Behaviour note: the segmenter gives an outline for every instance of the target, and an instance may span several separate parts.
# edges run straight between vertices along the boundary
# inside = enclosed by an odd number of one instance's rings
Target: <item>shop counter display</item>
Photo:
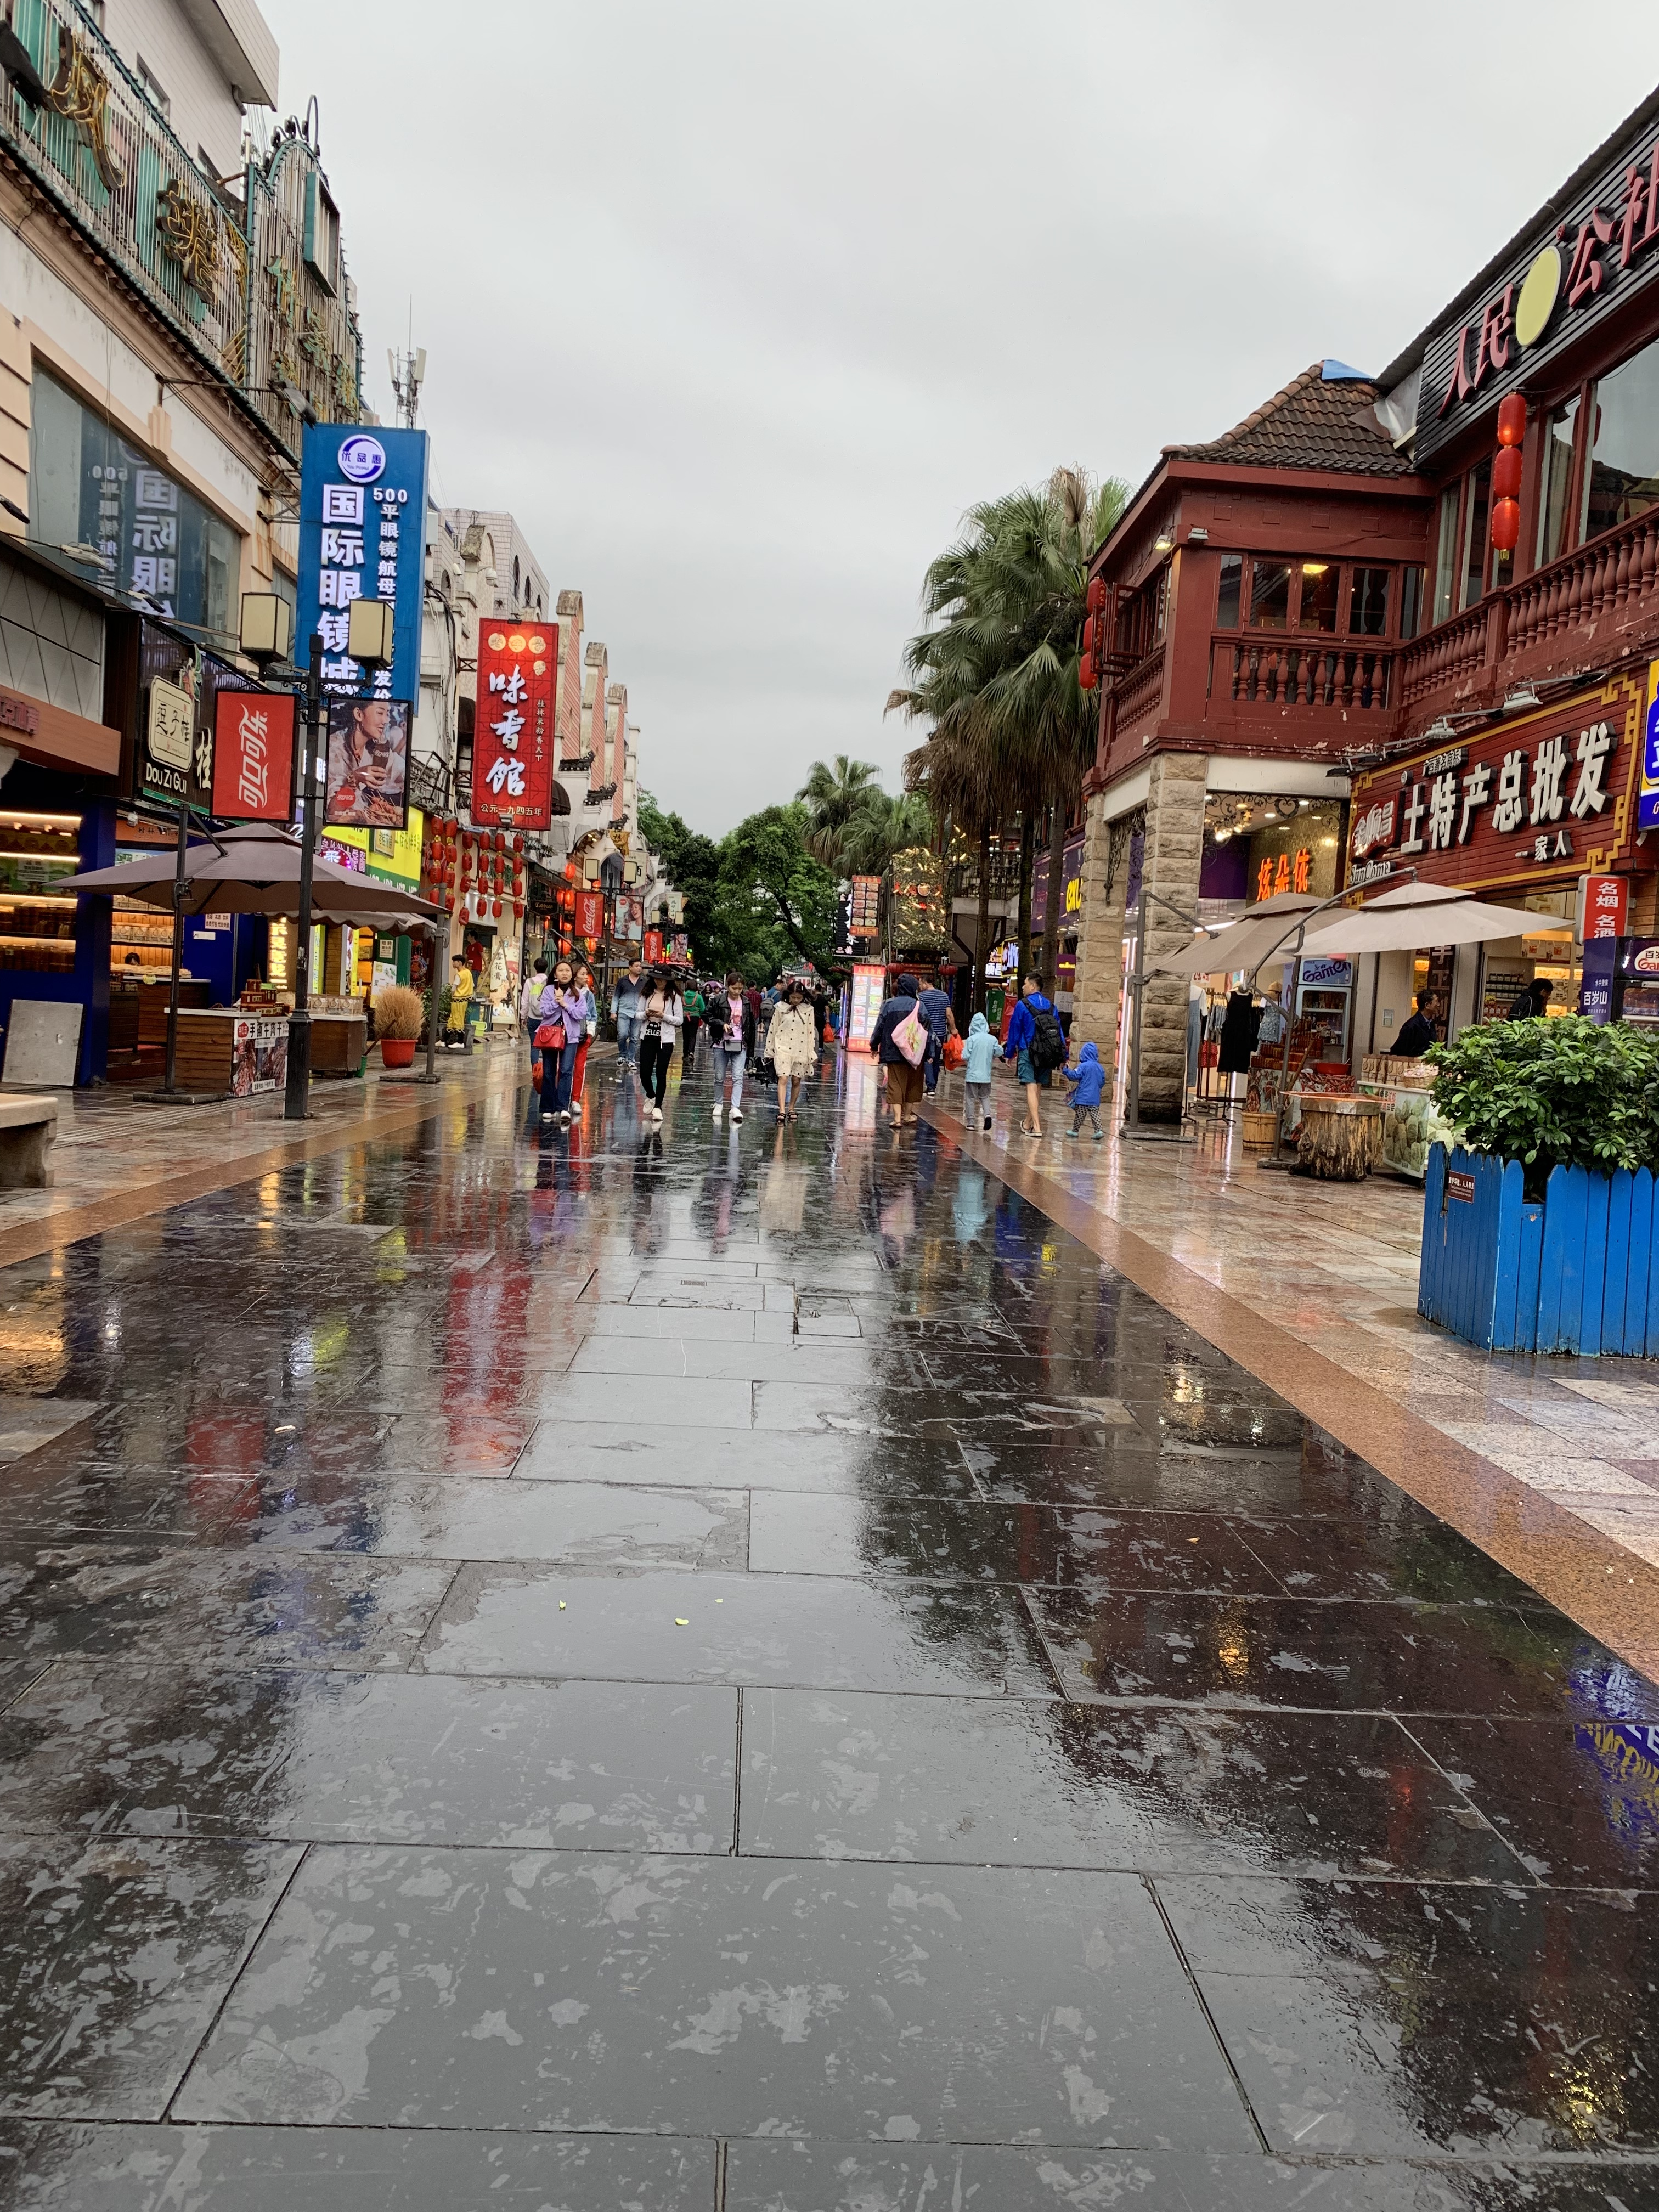
[[[1434,1105],[1431,1093],[1436,1071],[1427,1061],[1402,1055],[1367,1054],[1361,1060],[1360,1093],[1376,1101],[1382,1111],[1380,1164],[1398,1175],[1417,1182],[1424,1181],[1431,1146],[1437,1141],[1450,1145],[1457,1141],[1456,1131]]]
[[[174,1079],[180,1088],[246,1097],[282,1089],[286,1079],[289,1024],[288,1012],[250,1011],[242,1007],[180,1008]],[[367,1023],[360,1012],[349,1015],[314,1013],[311,1026],[313,1073],[329,1075],[360,1074],[367,1054]]]

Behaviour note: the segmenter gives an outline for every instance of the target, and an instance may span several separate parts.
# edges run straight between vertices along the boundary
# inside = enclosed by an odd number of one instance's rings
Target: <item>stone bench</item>
[[[57,1133],[58,1103],[50,1095],[20,1094],[9,1096],[0,1091],[0,1189],[49,1187],[54,1179],[50,1154]]]

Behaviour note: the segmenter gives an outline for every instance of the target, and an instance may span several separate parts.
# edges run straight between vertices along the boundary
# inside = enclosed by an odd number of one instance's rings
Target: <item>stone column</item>
[[[1199,894],[1208,756],[1161,751],[1152,762],[1142,878],[1143,886],[1187,915],[1194,912]],[[1184,1111],[1189,981],[1185,976],[1152,976],[1144,989],[1139,1111],[1144,1121],[1179,1122]],[[1184,950],[1192,943],[1192,927],[1162,905],[1149,900],[1146,909],[1146,963],[1149,972],[1159,958]]]
[[[1129,872],[1127,849],[1120,850],[1115,873],[1110,870],[1115,827],[1104,818],[1104,799],[1097,795],[1088,802],[1080,872],[1081,905],[1071,1030],[1073,1054],[1084,1041],[1093,1040],[1108,1072],[1107,1100],[1113,1095],[1121,988],[1125,896]]]

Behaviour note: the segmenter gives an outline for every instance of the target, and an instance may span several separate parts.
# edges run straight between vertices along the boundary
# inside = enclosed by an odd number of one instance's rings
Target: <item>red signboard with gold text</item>
[[[1396,867],[1413,867],[1419,880],[1481,890],[1555,888],[1630,861],[1636,827],[1636,799],[1642,762],[1645,687],[1638,677],[1621,677],[1544,708],[1471,727],[1455,740],[1356,776],[1352,783],[1347,882],[1358,886]]]
[[[481,620],[473,741],[471,815],[476,825],[536,830],[550,824],[554,736],[554,692],[557,665],[558,625],[487,618]]]

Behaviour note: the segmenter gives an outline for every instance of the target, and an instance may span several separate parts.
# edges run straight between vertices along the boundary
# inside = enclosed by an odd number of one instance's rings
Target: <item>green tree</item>
[[[963,536],[927,569],[922,599],[928,626],[904,648],[912,687],[891,694],[888,706],[932,725],[925,754],[943,739],[938,761],[911,757],[912,778],[933,793],[935,810],[980,837],[983,864],[994,826],[1017,815],[1020,831],[1018,944],[1022,974],[1034,965],[1030,942],[1031,876],[1037,823],[1046,817],[1049,825],[1050,882],[1057,890],[1066,821],[1096,747],[1098,695],[1083,690],[1078,680],[1089,562],[1123,510],[1128,488],[1116,478],[1096,487],[1080,469],[1059,469],[1042,489],[1026,488],[971,508]],[[1060,918],[1058,896],[1049,898],[1042,963],[1051,981]],[[982,925],[987,869],[981,865]]]
[[[896,797],[878,791],[848,825],[842,847],[845,874],[878,875],[883,873],[896,853],[933,842],[933,817],[925,793],[908,790]]]
[[[684,900],[684,927],[695,957],[706,963],[720,959],[720,849],[714,841],[691,830],[677,813],[663,811],[648,792],[640,791],[638,804],[639,827],[648,848],[661,861],[671,882]]]
[[[847,860],[848,839],[864,831],[875,810],[890,803],[878,784],[878,765],[840,754],[830,763],[815,762],[796,798],[805,807],[807,848],[816,858],[840,877],[856,872]]]
[[[769,981],[794,959],[809,959],[824,971],[833,966],[838,900],[837,878],[808,848],[809,819],[805,807],[800,802],[769,807],[737,825],[720,842],[720,925],[727,948],[726,964],[739,966],[750,981]]]

